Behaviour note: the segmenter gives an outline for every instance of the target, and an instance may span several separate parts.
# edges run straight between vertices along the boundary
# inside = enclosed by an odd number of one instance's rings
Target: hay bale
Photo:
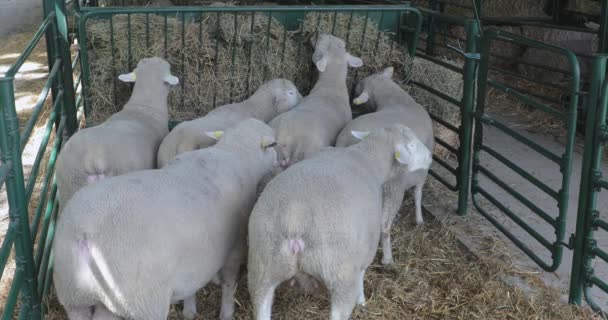
[[[445,68],[425,59],[419,58],[414,58],[412,68],[412,79],[420,83],[438,90],[459,101],[462,99],[463,87],[463,78],[461,74]],[[460,111],[458,107],[419,87],[413,86],[408,88],[410,93],[414,99],[431,113],[459,128],[460,124]],[[459,148],[459,137],[457,133],[435,122],[433,124],[435,137],[439,138],[445,141],[455,148]],[[440,145],[436,144],[434,152],[435,155],[444,159],[456,156]],[[458,67],[462,67],[462,63],[444,58],[442,60]]]
[[[253,18],[251,13],[220,13],[206,15],[196,21],[192,19],[183,24],[185,38],[181,36],[182,26],[181,17],[177,16],[142,15],[134,14],[130,16],[131,52],[127,30],[129,19],[126,15],[117,15],[112,20],[114,35],[112,40],[110,29],[110,20],[91,20],[88,25],[88,41],[91,73],[89,98],[92,106],[92,111],[87,120],[89,125],[99,123],[120,109],[130,95],[130,85],[116,81],[117,74],[129,71],[129,66],[134,67],[139,59],[155,55],[165,57],[171,64],[175,73],[180,77],[181,83],[169,96],[170,113],[173,120],[186,120],[201,116],[217,105],[243,100],[266,80],[279,77],[291,79],[304,94],[312,87],[315,72],[311,62],[312,48],[309,41],[319,33],[334,31],[337,36],[350,39],[349,50],[363,59],[366,67],[356,70],[350,70],[348,80],[351,86],[357,79],[390,65],[395,66],[396,74],[406,78],[410,58],[404,47],[392,41],[390,32],[380,32],[376,22],[361,16],[355,16],[351,19],[350,14],[310,13],[305,16],[303,29],[288,32],[276,18],[263,13],[256,13]],[[168,31],[165,43],[165,20]],[[336,17],[336,28],[332,26]],[[115,45],[112,51],[111,40]],[[147,19],[150,25],[146,29]]]
[[[347,48],[352,54],[361,57],[364,62],[364,67],[348,70],[347,85],[352,88],[357,80],[390,66],[395,67],[395,78],[421,104],[433,113],[458,126],[460,117],[457,108],[425,91],[406,85],[411,78],[433,87],[457,99],[462,97],[462,76],[423,59],[411,59],[406,47],[393,41],[391,32],[379,30],[376,21],[348,13],[307,13],[302,28],[296,31],[286,31],[281,23],[265,14],[256,13],[253,18],[251,14],[218,13],[205,16],[198,22],[184,22],[184,46],[182,42],[180,17],[166,17],[169,34],[167,38],[166,57],[181,80],[180,86],[174,89],[169,97],[171,119],[186,120],[202,116],[217,105],[245,99],[265,80],[284,76],[293,81],[303,93],[308,92],[314,83],[315,69],[311,62],[312,49],[311,42],[318,33],[332,33],[348,41]],[[101,122],[120,109],[130,95],[131,85],[115,81],[118,74],[129,71],[129,59],[132,67],[141,58],[154,55],[165,56],[164,17],[152,14],[148,18],[150,26],[146,31],[146,15],[131,15],[131,54],[128,49],[129,41],[127,32],[115,33],[113,40],[110,36],[110,20],[93,20],[89,26],[89,44],[91,52],[91,80],[90,95],[92,111],[87,120],[89,125]],[[459,136],[446,128],[436,125],[435,132],[438,137],[457,147]],[[114,30],[126,30],[129,18],[125,15],[117,15],[112,20]],[[444,148],[437,146],[436,155],[446,159],[450,154]],[[111,40],[115,45],[115,51],[111,51]]]

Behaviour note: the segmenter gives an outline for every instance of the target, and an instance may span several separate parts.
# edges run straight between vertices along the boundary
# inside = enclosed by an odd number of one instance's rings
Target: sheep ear
[[[392,79],[394,71],[394,67],[391,66],[391,67],[386,68],[383,72],[383,76],[388,79]]]
[[[425,170],[429,168],[432,161],[431,151],[420,141],[416,139],[410,142],[406,145],[402,144],[398,144],[395,148],[395,159],[400,163],[408,167],[408,172],[412,172],[417,170],[424,169]]]
[[[207,136],[215,140],[218,140],[223,136],[224,132],[225,131],[207,131],[209,132],[205,132],[206,136]]]
[[[360,96],[354,99],[353,102],[356,105],[360,105],[365,103],[369,100],[369,96],[367,92],[363,91]]]
[[[133,72],[125,74],[118,75],[118,79],[124,82],[135,82],[136,80],[136,74]]]
[[[359,58],[351,55],[352,54],[347,53],[347,62],[350,67],[352,67],[357,68],[363,66],[363,62],[362,59]]]
[[[324,57],[320,58],[315,64],[317,68],[320,72],[324,72],[326,68],[327,64],[327,59]]]
[[[163,78],[165,82],[169,84],[174,86],[178,84],[179,83],[179,79],[176,77],[172,75],[168,75]]]
[[[360,140],[362,140],[369,135],[370,132],[368,131],[351,131],[352,136]]]

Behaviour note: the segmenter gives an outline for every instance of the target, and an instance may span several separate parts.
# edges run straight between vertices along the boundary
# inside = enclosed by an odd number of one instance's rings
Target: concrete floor
[[[484,143],[517,164],[555,190],[559,190],[562,182],[562,178],[558,165],[497,129],[484,127]],[[487,154],[482,154],[481,164],[507,184],[553,217],[558,215],[557,202],[535,186]],[[551,242],[555,241],[555,229],[541,218],[480,173],[480,185],[519,217]],[[453,228],[463,242],[474,251],[481,236],[493,236],[508,240],[480,214],[474,210],[470,210],[470,215],[451,219],[456,221]],[[511,246],[515,264],[531,272],[538,273],[545,282],[566,292],[569,287],[570,273],[572,262],[572,251],[564,248],[562,262],[558,270],[553,273],[544,272],[520,250],[514,246]],[[482,200],[478,202],[494,217],[519,239],[523,240],[528,247],[546,262],[551,263],[551,256],[549,251],[488,201]],[[582,159],[582,145],[580,141],[575,149],[568,207],[566,233],[564,241],[567,243],[570,236],[575,231]],[[513,129],[559,155],[564,152],[564,145],[553,137],[527,131],[517,119],[510,117],[495,116]],[[598,207],[604,219],[608,219],[608,192],[602,192],[598,200]],[[594,267],[598,276],[608,281],[608,264],[596,262]],[[608,309],[608,296],[599,290],[593,290],[594,299]],[[599,247],[608,251],[608,235],[604,232],[596,232]],[[608,165],[603,163],[603,172],[608,172]],[[484,199],[479,194],[475,199]],[[564,294],[564,300],[568,295]]]
[[[5,37],[13,33],[26,31],[35,30],[40,23],[42,18],[42,0],[0,0],[0,42],[4,36]]]

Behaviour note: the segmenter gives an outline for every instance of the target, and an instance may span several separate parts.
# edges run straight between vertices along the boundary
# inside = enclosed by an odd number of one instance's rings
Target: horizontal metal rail
[[[487,80],[487,83],[491,86],[503,92],[516,98],[527,105],[531,106],[537,109],[539,109],[563,120],[566,116],[563,112],[555,109],[549,106],[545,105],[523,93],[518,89],[507,85],[494,80]],[[550,102],[559,103],[559,100],[553,100]]]
[[[559,194],[558,192],[554,190],[543,182],[538,179],[508,159],[492,148],[486,145],[482,145],[481,149],[512,170],[517,173],[517,174],[531,183],[535,186],[543,191],[556,200],[558,200]]]
[[[43,22],[26,47],[22,54],[18,57],[16,61],[9,69],[5,74],[4,77],[9,78],[13,78],[17,73],[25,62],[29,57],[49,27],[55,23],[55,13],[51,13]]]

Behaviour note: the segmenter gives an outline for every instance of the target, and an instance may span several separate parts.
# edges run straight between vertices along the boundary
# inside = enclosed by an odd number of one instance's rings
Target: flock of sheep
[[[166,320],[172,303],[184,300],[183,316],[188,320],[196,316],[196,292],[210,282],[220,283],[222,290],[220,319],[232,319],[235,307],[234,296],[241,266],[247,261],[248,287],[256,319],[270,319],[274,290],[283,282],[297,283],[302,290],[328,289],[331,299],[331,320],[348,319],[356,304],[365,304],[363,281],[366,269],[372,263],[380,240],[383,248],[382,264],[393,264],[390,236],[391,223],[401,205],[405,191],[414,186],[416,221],[422,223],[421,202],[422,190],[432,158],[433,136],[431,120],[427,112],[393,81],[391,67],[359,81],[353,103],[376,111],[353,120],[346,83],[347,67],[361,67],[362,60],[349,54],[342,39],[329,35],[318,35],[312,59],[319,72],[318,81],[308,96],[302,97],[291,81],[277,78],[264,84],[247,100],[217,108],[202,118],[181,123],[169,133],[167,103],[170,86],[180,82],[170,72],[170,64],[159,58],[142,59],[132,73],[120,75],[120,81],[135,82],[132,96],[122,110],[98,126],[81,130],[69,139],[59,156],[56,173],[61,209],[54,242],[54,283],[58,298],[71,320],[110,319]]]

